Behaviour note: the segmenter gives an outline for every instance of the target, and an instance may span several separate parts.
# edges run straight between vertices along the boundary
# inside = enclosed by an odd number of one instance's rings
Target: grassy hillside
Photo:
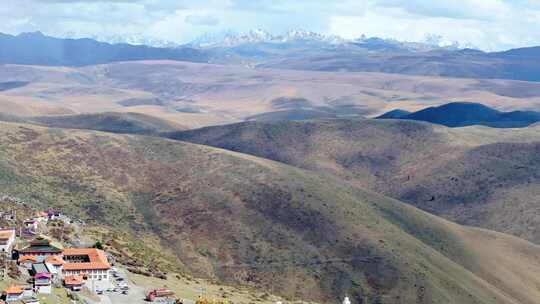
[[[272,159],[303,168],[337,176],[352,183],[407,202],[430,212],[463,223],[510,233],[540,243],[539,193],[540,175],[540,132],[537,126],[517,130],[476,127],[453,129],[419,122],[395,120],[330,120],[326,121],[263,123],[247,123],[168,134],[171,138],[210,145]]]
[[[0,130],[0,187],[4,193],[21,197],[36,204],[59,206],[90,221],[136,235],[140,240],[151,239],[166,252],[174,253],[187,271],[229,283],[267,289],[291,299],[309,299],[326,302],[334,301],[346,294],[370,303],[536,303],[540,293],[538,289],[540,265],[536,259],[540,252],[540,247],[505,235],[456,225],[401,203],[341,182],[337,180],[259,158],[198,145],[147,137],[44,128],[27,125],[2,123]]]
[[[35,123],[51,127],[78,129],[84,129],[111,132],[115,133],[138,134],[155,134],[162,132],[187,129],[185,127],[166,120],[143,114],[137,113],[124,113],[108,112],[106,113],[54,116],[47,116],[28,118],[27,121],[31,123]]]

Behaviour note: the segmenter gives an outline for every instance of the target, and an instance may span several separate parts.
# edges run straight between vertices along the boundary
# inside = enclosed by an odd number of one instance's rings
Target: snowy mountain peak
[[[232,47],[244,44],[259,43],[274,43],[274,44],[295,42],[299,41],[310,42],[316,42],[334,44],[343,43],[348,41],[340,37],[332,35],[326,35],[310,31],[300,30],[291,30],[282,35],[275,35],[261,29],[256,29],[243,33],[239,33],[231,31],[226,31],[219,34],[204,34],[190,43],[190,45],[203,48],[220,47]]]

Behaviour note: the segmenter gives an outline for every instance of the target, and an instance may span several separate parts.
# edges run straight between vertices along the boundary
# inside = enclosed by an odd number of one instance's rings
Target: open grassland
[[[125,239],[137,237],[140,242],[107,245],[132,254],[154,254],[147,247],[163,248],[163,258],[179,265],[178,270],[222,284],[274,292],[287,299],[300,299],[324,302],[335,301],[346,294],[369,303],[521,303],[537,303],[540,293],[539,263],[540,247],[506,235],[457,225],[397,201],[362,189],[337,179],[248,155],[192,144],[151,137],[84,131],[53,129],[13,123],[0,123],[0,184],[4,192],[36,204],[60,207],[67,212],[85,219],[88,224],[105,227],[94,232],[95,237],[105,239],[104,234],[121,230],[128,233]]]
[[[0,92],[0,112],[25,116],[34,116],[113,112],[133,112],[152,115],[191,128],[242,121],[246,119],[274,120],[286,117],[298,119],[304,118],[362,116],[374,116],[397,108],[414,111],[429,106],[438,105],[453,101],[480,102],[501,110],[529,109],[540,110],[540,83],[503,80],[482,80],[416,76],[376,73],[353,73],[256,69],[242,67],[166,61],[135,61],[77,68],[6,65],[0,66],[0,83],[19,83],[24,84]]]

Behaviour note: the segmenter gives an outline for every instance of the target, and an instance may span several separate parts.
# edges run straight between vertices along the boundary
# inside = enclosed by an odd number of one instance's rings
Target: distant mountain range
[[[98,64],[121,61],[142,60],[173,60],[199,62],[206,62],[208,59],[204,52],[189,47],[171,48],[158,48],[141,45],[119,44],[112,44],[100,42],[92,39],[63,39],[46,36],[39,32],[33,33],[24,33],[16,36],[0,34],[0,64],[18,64],[60,66],[78,66]]]
[[[394,110],[377,117],[379,119],[402,119],[424,121],[444,125],[450,127],[461,127],[475,125],[481,125],[502,128],[513,128],[526,127],[540,121],[540,112],[528,111],[524,111],[502,112],[478,103],[455,102],[436,107],[430,107],[413,113],[402,110]]]
[[[237,33],[232,31],[228,31],[216,34],[208,33],[204,34],[188,44],[194,47],[203,48],[228,47],[235,47],[246,44],[261,43],[283,44],[287,43],[304,42],[314,42],[335,45],[343,44],[350,41],[335,35],[326,35],[310,31],[300,30],[291,30],[282,35],[275,35],[261,29],[257,29],[255,30],[251,30],[245,33]]]
[[[457,45],[440,46],[435,43],[410,43],[387,39],[362,37],[355,40],[347,40],[334,36],[329,36],[307,31],[293,31],[277,36],[259,30],[237,35],[232,33],[214,37],[208,35],[199,39],[188,45],[181,46],[165,41],[148,39],[142,36],[121,37],[117,36],[107,38],[113,43],[99,42],[93,39],[52,38],[39,32],[21,34],[16,36],[0,34],[0,64],[18,64],[60,66],[81,66],[122,61],[145,60],[170,60],[247,66],[252,67],[300,70],[356,72],[374,72],[483,79],[507,79],[531,81],[540,81],[540,47],[534,47],[510,50],[505,52],[488,53],[472,49],[459,49]],[[154,44],[167,47],[155,47],[144,45],[144,43]],[[116,43],[124,41],[134,44]]]

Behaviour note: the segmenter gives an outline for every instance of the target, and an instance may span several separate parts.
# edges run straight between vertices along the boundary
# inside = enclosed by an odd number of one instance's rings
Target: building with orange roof
[[[22,263],[27,262],[25,261],[30,261],[35,263],[37,262],[37,258],[35,256],[25,255],[20,257],[19,257],[17,261],[19,264]]]
[[[19,255],[34,256],[37,258],[38,262],[43,262],[47,257],[52,256],[61,256],[63,250],[51,244],[49,240],[42,238],[37,238],[31,241],[27,247],[17,250]]]
[[[58,280],[61,277],[63,269],[65,262],[60,256],[50,256],[45,259],[44,263],[52,275],[54,280]]]
[[[20,256],[17,260],[17,264],[29,269],[32,267],[32,264],[37,263],[37,259],[35,256],[31,256],[25,255],[24,256]]]
[[[110,276],[109,271],[111,267],[105,254],[104,251],[94,248],[84,248],[82,249],[65,249],[63,252],[63,259],[65,263],[62,271],[64,278],[68,276],[79,276],[83,277],[88,287],[92,289],[98,288],[103,289],[110,287]]]
[[[84,285],[84,280],[82,276],[78,276],[74,275],[76,276],[66,276],[64,279],[64,285],[65,287],[74,291],[79,291],[81,290],[83,285]]]
[[[15,228],[4,228],[0,229],[0,252],[10,252],[12,248],[15,241],[16,235]]]
[[[11,302],[20,301],[23,297],[24,289],[18,286],[12,285],[11,286],[4,290],[3,294],[4,294],[6,301],[7,302]]]

